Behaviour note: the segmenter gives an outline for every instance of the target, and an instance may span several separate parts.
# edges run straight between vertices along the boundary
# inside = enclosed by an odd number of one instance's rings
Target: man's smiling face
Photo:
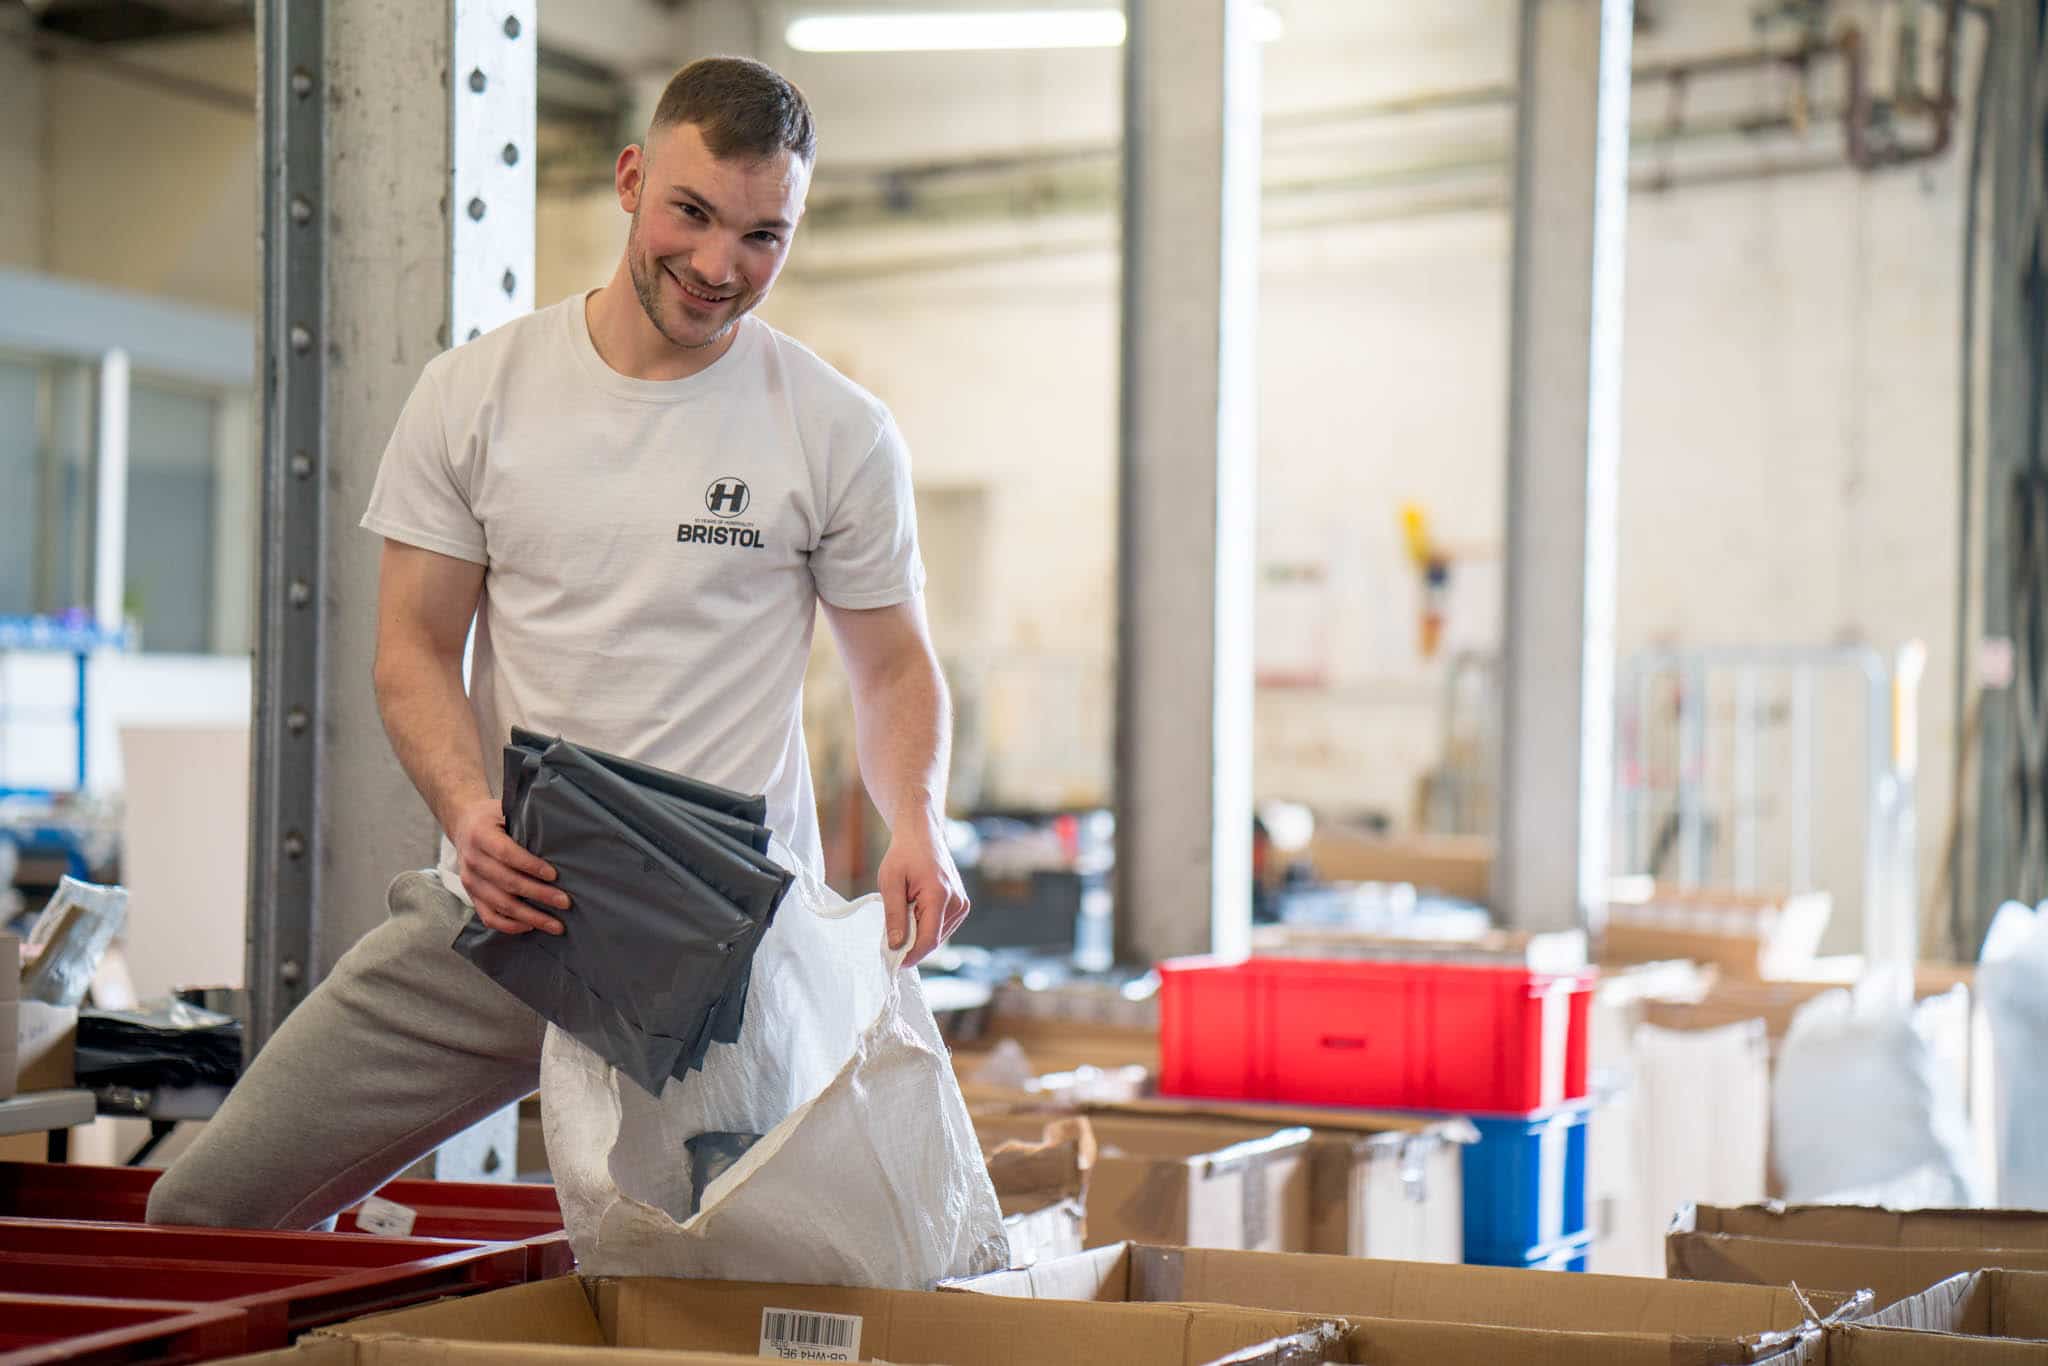
[[[622,157],[619,176],[621,202],[633,215],[625,254],[636,294],[650,322],[674,347],[697,350],[722,343],[740,318],[760,303],[780,273],[802,212],[810,178],[810,166],[786,150],[765,158],[720,159],[711,153],[696,125],[680,124],[653,132],[636,160]]]

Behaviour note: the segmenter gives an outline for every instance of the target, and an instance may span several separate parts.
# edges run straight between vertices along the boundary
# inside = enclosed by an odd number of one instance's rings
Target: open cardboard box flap
[[[1876,1306],[1890,1306],[1951,1277],[1992,1266],[2048,1272],[2048,1252],[2001,1249],[1867,1247],[1826,1243],[1805,1243],[1714,1234],[1674,1234],[1666,1240],[1669,1275],[1679,1280],[1826,1289],[1854,1286],[1872,1292]]]
[[[2000,1366],[2004,1363],[2040,1363],[2048,1360],[2048,1307],[2048,1274],[1988,1269],[1954,1277],[1876,1313],[1861,1323],[1829,1329],[1829,1366],[1921,1366]]]
[[[469,1342],[401,1336],[381,1336],[364,1338],[307,1337],[294,1347],[232,1359],[234,1366],[496,1366],[555,1366],[568,1360],[588,1360],[586,1350],[558,1345]],[[648,1349],[605,1349],[604,1366],[759,1366],[762,1357],[752,1353],[744,1354]]]
[[[1811,1243],[1831,1243],[1892,1248],[2002,1248],[2048,1250],[2048,1212],[1975,1209],[1927,1209],[1903,1211],[1864,1206],[1767,1204],[1733,1207],[1692,1204],[1679,1212],[1670,1230]]]
[[[1509,1269],[1292,1254],[1255,1253],[1121,1244],[1030,1268],[949,1282],[944,1288],[998,1296],[1064,1300],[1215,1303],[1353,1318],[1420,1320],[1568,1331],[1659,1334],[1734,1339],[1798,1329],[1809,1321],[1808,1307],[1823,1318],[1850,1317],[1867,1309],[1868,1301],[1851,1294],[1799,1293],[1785,1287],[1704,1283],[1577,1274],[1559,1277]]]
[[[2048,1273],[2048,1215],[2021,1211],[1965,1210],[1896,1211],[1853,1207],[1749,1207],[1735,1210],[1698,1205],[1681,1211],[1666,1239],[1666,1264],[1671,1277],[1690,1280],[1873,1291],[1877,1306],[1888,1306],[1959,1274],[1993,1267]]]
[[[596,1346],[760,1354],[773,1315],[833,1316],[834,1332],[855,1344],[853,1359],[966,1366],[1061,1366],[1074,1361],[1115,1360],[1127,1366],[1200,1366],[1241,1349],[1315,1326],[1318,1318],[1285,1312],[1177,1305],[1014,1303],[935,1293],[651,1278],[585,1280],[565,1277],[363,1318],[319,1331],[329,1337],[365,1338],[385,1336],[544,1345],[567,1349],[565,1360]]]
[[[988,1168],[1004,1216],[1034,1211],[1063,1200],[1078,1200],[1085,1193],[1085,1177],[1095,1158],[1095,1141],[1087,1119],[1078,1116],[1046,1120],[1037,1139],[1015,1137],[984,1144]]]
[[[1083,1108],[1098,1119],[1121,1116],[1206,1120],[1281,1128],[1306,1127],[1333,1134],[1355,1134],[1364,1143],[1380,1142],[1396,1147],[1403,1138],[1430,1137],[1461,1144],[1477,1142],[1478,1132],[1468,1119],[1264,1103],[1162,1098],[1091,1104]]]
[[[1740,1363],[1767,1363],[1771,1366],[1824,1366],[1827,1342],[1817,1328],[1800,1334],[1766,1335],[1740,1341],[1680,1338],[1662,1334],[1573,1332],[1479,1325],[1364,1319],[1350,1321],[1334,1343],[1316,1342],[1303,1334],[1303,1355],[1279,1358],[1288,1366],[1316,1362],[1360,1363],[1375,1366],[1572,1366],[1736,1366]],[[1274,1344],[1263,1344],[1255,1360],[1272,1361]]]
[[[2048,1274],[1995,1269],[1957,1275],[1868,1316],[1859,1326],[1907,1329],[1983,1337],[2048,1340]]]
[[[1830,1337],[1826,1345],[1826,1366],[2039,1366],[2048,1361],[2048,1347],[2036,1342],[1948,1337],[1934,1338],[1927,1334],[1894,1330],[1873,1329],[1847,1331]]]

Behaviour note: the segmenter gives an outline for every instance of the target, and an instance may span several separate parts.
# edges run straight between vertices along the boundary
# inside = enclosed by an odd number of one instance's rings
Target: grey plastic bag
[[[573,900],[561,935],[498,933],[473,915],[453,946],[520,999],[600,1055],[654,1096],[667,1080],[701,1066],[710,1044],[739,1038],[754,955],[792,878],[764,854],[770,833],[757,822],[766,802],[568,743],[517,730],[505,752],[504,815],[511,838],[556,868],[559,885]]]

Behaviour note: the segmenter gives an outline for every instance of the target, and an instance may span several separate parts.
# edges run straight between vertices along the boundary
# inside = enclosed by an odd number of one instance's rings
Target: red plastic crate
[[[519,1244],[366,1237],[360,1235],[175,1228],[129,1224],[0,1218],[0,1293],[223,1305],[246,1314],[248,1347],[257,1350],[284,1346],[290,1337],[313,1327],[446,1296],[519,1284],[527,1279],[527,1249]]]
[[[0,1293],[0,1366],[49,1366],[53,1363],[89,1366],[105,1363],[151,1362],[168,1364],[207,1361],[245,1353],[250,1347],[247,1315],[235,1308],[121,1299],[113,1300],[78,1297],[53,1297]]]
[[[531,1183],[480,1183],[398,1180],[387,1183],[377,1195],[416,1211],[413,1237],[455,1239],[470,1242],[517,1242],[528,1248],[528,1279],[542,1279],[571,1272],[575,1262],[552,1185]],[[163,1173],[157,1169],[0,1161],[0,1217],[144,1223],[149,1192]],[[353,1208],[337,1218],[336,1232],[360,1233]]]
[[[1173,1096],[1281,1101],[1344,1106],[1518,1113],[1586,1096],[1587,1037],[1594,973],[1548,974],[1516,966],[1365,960],[1319,960],[1288,957],[1228,963],[1204,957],[1162,962],[1160,1093]]]

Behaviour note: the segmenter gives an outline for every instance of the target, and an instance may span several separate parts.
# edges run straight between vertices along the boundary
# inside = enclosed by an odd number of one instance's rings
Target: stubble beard
[[[636,297],[652,326],[672,345],[680,349],[697,350],[719,345],[759,299],[746,300],[708,337],[701,340],[686,339],[671,331],[663,316],[663,304],[659,275],[666,269],[642,250],[639,231],[639,216],[636,210],[629,234],[627,259]]]

